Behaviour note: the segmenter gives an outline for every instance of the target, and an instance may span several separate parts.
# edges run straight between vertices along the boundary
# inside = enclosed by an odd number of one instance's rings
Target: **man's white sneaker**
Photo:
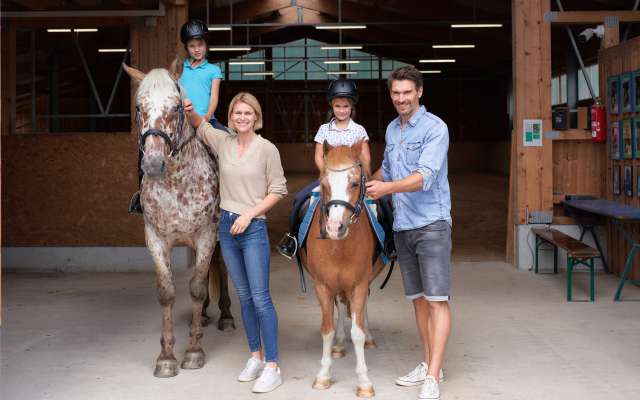
[[[395,382],[397,385],[404,386],[415,386],[423,384],[427,375],[428,370],[428,366],[425,362],[421,362],[415,369],[404,376],[397,378]],[[439,381],[442,382],[444,381],[444,373],[443,369],[440,369],[439,377]]]
[[[266,393],[271,391],[275,389],[282,384],[282,379],[281,375],[280,368],[273,368],[265,367],[262,373],[255,383],[252,390],[255,393]]]
[[[440,392],[438,383],[434,377],[429,374],[425,379],[425,380],[422,386],[420,394],[418,398],[421,400],[440,400]]]
[[[261,373],[264,368],[265,364],[264,362],[253,357],[251,357],[247,362],[245,367],[242,371],[238,377],[238,381],[243,382],[247,382],[255,380]]]

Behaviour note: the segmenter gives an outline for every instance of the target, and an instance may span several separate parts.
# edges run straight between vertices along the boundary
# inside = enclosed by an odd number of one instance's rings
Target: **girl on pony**
[[[351,146],[359,141],[363,142],[360,160],[367,174],[370,175],[370,151],[368,143],[369,138],[364,127],[353,120],[355,116],[355,106],[358,100],[357,89],[354,80],[344,79],[337,79],[330,83],[327,92],[327,99],[331,107],[329,114],[329,122],[321,125],[314,139],[316,143],[315,150],[315,163],[320,173],[324,170],[323,145],[325,141],[332,146]],[[315,187],[320,184],[317,179],[297,193],[294,199],[292,211],[289,220],[289,231],[281,240],[277,247],[280,254],[290,259],[294,256],[297,249],[297,239],[300,209]]]

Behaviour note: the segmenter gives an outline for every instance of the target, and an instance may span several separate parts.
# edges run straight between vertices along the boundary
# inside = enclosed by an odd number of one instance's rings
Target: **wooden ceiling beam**
[[[243,22],[249,21],[261,16],[278,11],[285,8],[291,7],[291,0],[247,0],[233,5],[233,21],[242,23]],[[226,24],[230,23],[231,9],[229,6],[215,7],[211,12],[210,24]]]
[[[640,11],[608,10],[610,11],[552,11],[545,13],[544,20],[555,24],[602,24],[605,17],[617,17],[621,23],[636,22],[640,22]]]

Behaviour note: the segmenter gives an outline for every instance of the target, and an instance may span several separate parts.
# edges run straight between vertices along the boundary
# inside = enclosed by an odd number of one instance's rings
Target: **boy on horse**
[[[418,399],[440,400],[439,382],[443,379],[442,366],[445,349],[451,327],[451,319],[449,307],[451,236],[451,202],[448,175],[447,157],[449,138],[447,125],[438,117],[428,112],[420,103],[423,90],[423,80],[420,72],[414,66],[405,66],[392,71],[388,79],[388,86],[393,104],[399,116],[388,125],[386,133],[386,145],[382,167],[367,184],[367,194],[375,199],[391,194],[394,206],[394,223],[393,227],[406,297],[413,301],[417,327],[423,343],[424,361],[408,374],[396,380],[396,384],[403,386],[423,385]]]
[[[186,95],[193,103],[196,112],[201,115],[214,127],[223,130],[227,128],[216,120],[214,113],[218,104],[220,83],[223,77],[220,68],[216,65],[209,63],[207,59],[208,50],[206,38],[209,29],[205,23],[197,19],[193,19],[184,24],[181,28],[180,35],[181,40],[189,56],[184,62],[184,69],[179,81],[180,85],[186,90]],[[136,191],[130,200],[129,213],[143,213],[140,201],[140,192]],[[142,180],[142,172],[139,167],[139,179]]]

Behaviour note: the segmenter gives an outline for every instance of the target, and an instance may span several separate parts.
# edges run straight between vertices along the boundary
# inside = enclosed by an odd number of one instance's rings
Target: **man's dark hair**
[[[419,70],[413,66],[409,65],[396,68],[390,74],[387,81],[388,89],[391,90],[392,82],[395,80],[409,80],[414,82],[417,90],[423,87],[423,80],[422,75]]]

